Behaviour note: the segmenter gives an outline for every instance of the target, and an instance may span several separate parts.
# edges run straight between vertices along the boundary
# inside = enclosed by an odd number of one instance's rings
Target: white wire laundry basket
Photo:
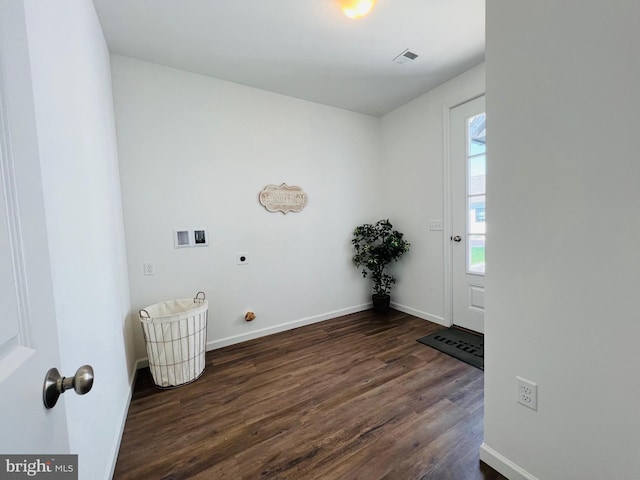
[[[194,298],[178,299],[155,304],[140,310],[139,315],[143,331],[149,363],[149,367],[155,384],[158,388],[172,388],[193,382],[204,373],[207,331],[208,305],[204,292],[198,292]]]

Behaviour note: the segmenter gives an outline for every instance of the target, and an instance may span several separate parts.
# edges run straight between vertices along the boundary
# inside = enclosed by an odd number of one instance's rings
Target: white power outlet
[[[538,398],[537,391],[538,385],[535,383],[523,378],[517,376],[517,402],[525,406],[534,410],[537,410],[537,406]]]

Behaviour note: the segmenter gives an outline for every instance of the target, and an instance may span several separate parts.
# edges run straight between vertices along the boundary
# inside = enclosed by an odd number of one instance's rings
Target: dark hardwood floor
[[[139,371],[116,467],[114,479],[318,479],[409,480],[413,479],[502,480],[506,478],[479,461],[478,452],[483,436],[483,372],[415,341],[443,327],[394,310],[384,317],[369,311],[350,315],[209,352],[204,375],[194,383],[172,390],[156,390],[147,369]]]

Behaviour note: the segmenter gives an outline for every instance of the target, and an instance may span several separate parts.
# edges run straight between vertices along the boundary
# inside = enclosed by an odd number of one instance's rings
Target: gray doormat
[[[475,334],[452,327],[421,338],[416,341],[434,348],[453,357],[484,371],[484,338],[482,334]]]

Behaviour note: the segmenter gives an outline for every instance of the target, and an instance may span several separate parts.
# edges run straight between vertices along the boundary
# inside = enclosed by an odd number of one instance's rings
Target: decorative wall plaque
[[[259,203],[271,212],[275,212],[279,211],[285,214],[290,211],[297,212],[301,211],[307,204],[308,200],[307,194],[299,186],[289,186],[283,183],[279,186],[273,185],[268,185],[259,193]]]

